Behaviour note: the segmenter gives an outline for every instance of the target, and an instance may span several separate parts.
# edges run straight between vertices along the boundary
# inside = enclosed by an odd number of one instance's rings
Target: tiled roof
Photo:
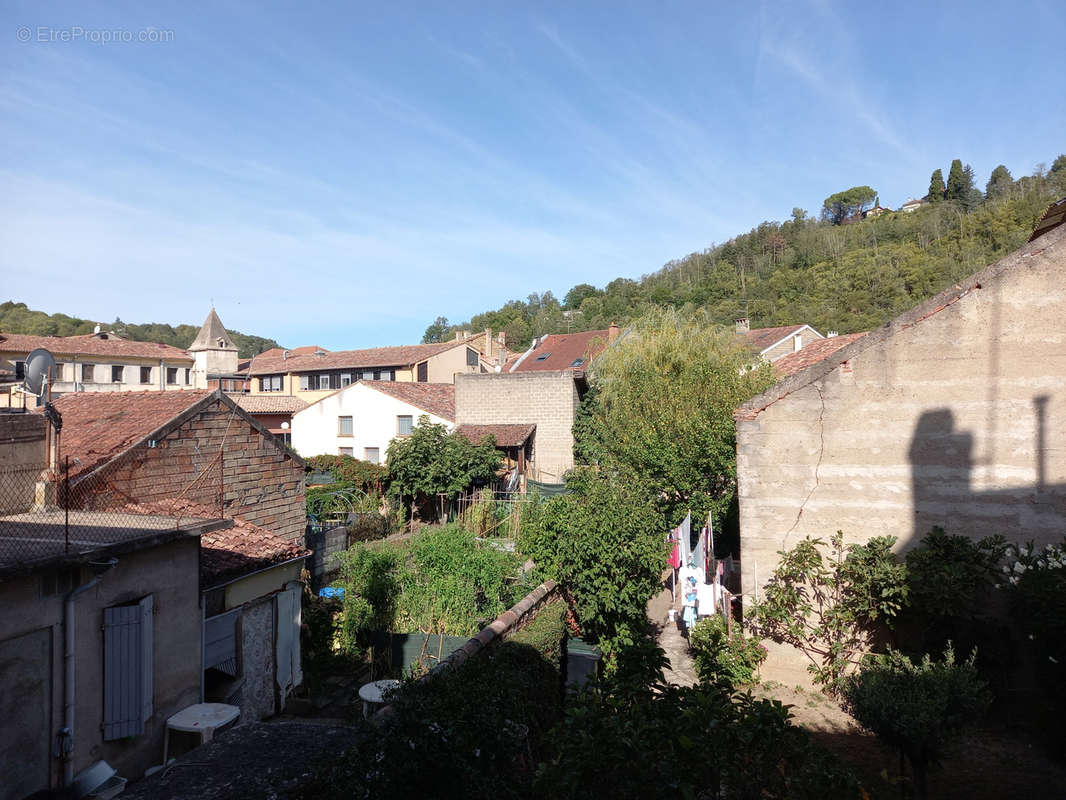
[[[753,349],[760,352],[803,329],[807,325],[796,325],[754,329],[738,335]]]
[[[1053,229],[1061,225],[1066,224],[1066,198],[1062,198],[1049,206],[1038,222],[1033,232],[1027,242],[1031,242]]]
[[[858,333],[834,336],[815,340],[800,349],[781,358],[773,363],[773,369],[779,379],[795,374],[827,357],[838,350],[866,335],[866,331]]]
[[[179,361],[192,364],[194,360],[186,351],[166,344],[126,340],[109,333],[91,334],[63,337],[0,333],[0,352],[27,353],[37,348],[44,348],[57,357],[87,356],[116,358],[135,357]]]
[[[295,413],[307,407],[309,403],[295,396],[276,394],[262,394],[258,395],[246,394],[230,394],[229,397],[233,400],[245,411],[251,414],[278,413]]]
[[[394,397],[446,420],[455,422],[455,392],[453,384],[437,383],[420,383],[360,380],[358,383]]]
[[[524,444],[536,430],[536,424],[487,424],[483,425],[469,424],[457,426],[456,433],[479,445],[490,434],[494,436],[498,447],[518,447]]]
[[[207,588],[266,567],[310,555],[310,551],[298,543],[287,540],[240,517],[234,517],[232,527],[206,533],[201,536],[200,574],[202,587]],[[209,519],[219,519],[217,510],[185,500],[173,499],[141,504],[131,504],[120,509],[126,512]]]
[[[554,371],[570,369],[583,370],[588,367],[588,363],[605,349],[608,342],[609,330],[597,330],[565,334],[551,334],[543,337],[537,341],[535,348],[509,363],[505,368],[506,372]]]
[[[63,422],[60,444],[62,457],[70,456],[72,477],[87,472],[104,463],[143,439],[210,395],[210,391],[195,390],[191,391],[87,392],[67,394],[54,401],[54,405],[62,416]]]
[[[442,343],[386,347],[355,350],[325,352],[321,355],[297,352],[306,348],[288,351],[290,356],[284,358],[284,351],[271,350],[257,356],[252,360],[249,375],[263,375],[293,372],[305,372],[336,369],[353,369],[409,366],[457,346],[465,345],[461,340]]]

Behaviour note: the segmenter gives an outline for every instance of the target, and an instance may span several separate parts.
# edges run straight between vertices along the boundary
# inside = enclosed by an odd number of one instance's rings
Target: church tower
[[[188,352],[195,358],[194,375],[194,387],[199,388],[209,388],[209,379],[234,375],[238,369],[238,349],[221,322],[213,306],[194,341],[188,348]]]

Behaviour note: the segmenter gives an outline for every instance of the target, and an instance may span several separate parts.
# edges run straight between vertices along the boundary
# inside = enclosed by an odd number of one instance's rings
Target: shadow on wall
[[[1036,540],[1038,544],[1059,540],[1066,528],[1066,484],[1047,484],[1048,395],[1033,397],[1032,405],[1035,422],[1035,437],[1031,451],[1035,464],[1036,484],[981,491],[973,489],[975,436],[971,432],[957,429],[954,413],[948,407],[926,411],[920,417],[915,427],[909,452],[911,466],[914,512],[913,542],[917,543],[933,526],[941,526],[950,532],[979,537],[999,533],[1014,541]],[[981,464],[994,471],[998,464]],[[1025,455],[1020,449],[1014,456]]]

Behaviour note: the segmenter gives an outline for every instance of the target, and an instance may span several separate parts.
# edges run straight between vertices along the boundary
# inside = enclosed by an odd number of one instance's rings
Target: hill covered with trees
[[[574,286],[560,301],[549,290],[477,315],[467,322],[453,325],[441,315],[425,330],[424,343],[449,339],[457,329],[505,330],[510,348],[526,348],[535,335],[606,328],[613,321],[623,325],[650,306],[668,306],[687,314],[702,308],[721,324],[730,325],[735,318],[750,317],[752,327],[807,323],[822,331],[853,332],[872,329],[1024,244],[1048,204],[1066,194],[1066,155],[1058,156],[1049,171],[1039,166],[1033,174],[1015,180],[1003,165],[995,167],[983,191],[976,185],[973,170],[958,159],[952,163],[946,183],[939,168],[932,174],[924,205],[911,212],[881,211],[873,188],[861,185],[828,196],[818,218],[797,207],[786,222],[764,222],[750,232],[673,261],[638,280],[619,277],[601,288],[585,283]]]
[[[92,333],[97,323],[105,330],[110,330],[130,340],[156,342],[167,344],[184,349],[191,345],[200,329],[199,325],[183,324],[176,326],[160,323],[134,324],[124,322],[118,318],[111,324],[69,316],[59,313],[49,315],[43,312],[30,309],[23,303],[7,301],[0,304],[0,332],[28,334],[44,336],[68,336]],[[240,333],[231,329],[227,329],[238,348],[240,357],[247,358],[271,348],[280,346],[274,340]]]

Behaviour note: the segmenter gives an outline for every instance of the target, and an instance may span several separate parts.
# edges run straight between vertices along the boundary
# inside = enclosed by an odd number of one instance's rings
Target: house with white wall
[[[421,416],[428,416],[431,423],[445,425],[450,432],[455,427],[455,389],[451,383],[409,383],[361,380],[323,398],[294,414],[292,418],[292,447],[307,458],[316,455],[349,455],[375,463],[384,463],[389,443],[395,438],[409,435]]]

